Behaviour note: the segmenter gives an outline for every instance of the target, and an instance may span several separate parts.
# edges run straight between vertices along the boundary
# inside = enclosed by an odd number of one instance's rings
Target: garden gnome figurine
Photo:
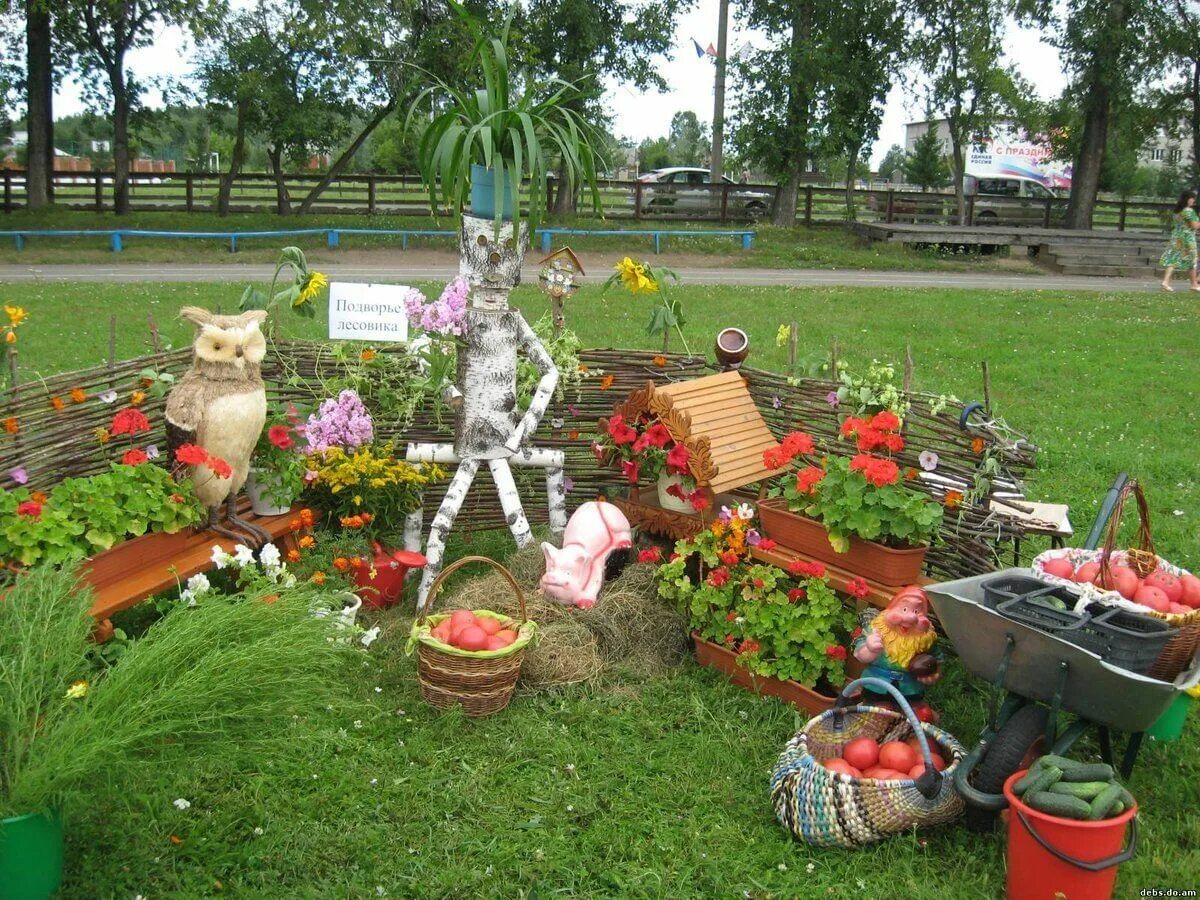
[[[508,292],[520,282],[521,264],[529,242],[526,223],[503,222],[497,234],[493,221],[463,213],[460,240],[460,271],[472,288],[464,323],[465,347],[459,350],[457,377],[450,394],[455,397],[455,442],[452,448],[445,445],[409,445],[407,457],[410,462],[457,463],[458,467],[432,524],[426,550],[427,559],[418,596],[418,611],[424,608],[430,587],[441,569],[445,541],[482,462],[488,465],[505,519],[518,547],[527,546],[533,538],[511,470],[511,465],[539,467],[546,470],[551,534],[560,537],[566,525],[565,483],[562,452],[532,448],[527,445],[554,395],[559,375],[553,360],[520,312],[508,306]],[[517,410],[517,375],[519,350],[532,361],[542,375],[527,410],[522,414]]]
[[[921,699],[925,687],[937,681],[940,676],[938,661],[932,652],[936,641],[936,634],[929,618],[928,598],[920,586],[913,585],[903,588],[894,595],[885,609],[874,616],[854,643],[854,657],[866,665],[863,676],[878,678],[892,684],[910,701]]]

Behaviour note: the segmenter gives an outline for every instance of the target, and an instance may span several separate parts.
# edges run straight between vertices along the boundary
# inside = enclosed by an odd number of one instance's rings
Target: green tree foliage
[[[674,165],[695,166],[706,164],[711,152],[711,141],[706,123],[700,121],[694,112],[687,110],[675,113],[671,121],[667,144],[668,153]]]
[[[906,157],[903,147],[897,144],[893,144],[886,153],[878,169],[879,177],[889,181],[896,181],[899,175],[903,174]]]
[[[639,172],[648,172],[653,170],[670,166],[675,164],[671,156],[668,137],[661,137],[656,139],[644,139],[638,146],[637,152]]]
[[[1155,16],[1154,31],[1165,52],[1167,72],[1166,88],[1164,98],[1170,109],[1168,121],[1176,121],[1181,118],[1186,121],[1189,148],[1185,155],[1185,169],[1191,184],[1200,181],[1200,0],[1162,0]]]
[[[966,212],[963,182],[967,149],[972,141],[990,134],[999,118],[1011,107],[1015,75],[1001,66],[1005,11],[999,0],[914,0],[913,5],[919,24],[912,38],[914,55],[924,77],[930,115],[945,118],[949,127],[951,181],[954,186],[959,223],[965,221]]]
[[[932,122],[925,132],[915,141],[912,151],[904,159],[901,165],[907,183],[918,185],[924,190],[944,187],[951,182],[951,169],[946,157],[943,143],[938,137],[936,125]]]

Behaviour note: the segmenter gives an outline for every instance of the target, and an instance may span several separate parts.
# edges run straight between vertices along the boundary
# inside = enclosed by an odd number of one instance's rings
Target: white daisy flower
[[[178,798],[173,801],[173,806],[177,809],[183,811],[188,809],[191,807],[191,803],[185,798]]]

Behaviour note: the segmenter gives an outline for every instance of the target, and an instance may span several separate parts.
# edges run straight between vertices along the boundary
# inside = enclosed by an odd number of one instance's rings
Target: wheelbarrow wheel
[[[999,795],[1007,778],[1020,769],[1026,756],[1044,734],[1048,712],[1047,708],[1030,702],[1016,711],[998,731],[971,776],[971,785],[980,792]],[[994,829],[998,812],[967,805],[964,822],[971,831],[988,832]]]

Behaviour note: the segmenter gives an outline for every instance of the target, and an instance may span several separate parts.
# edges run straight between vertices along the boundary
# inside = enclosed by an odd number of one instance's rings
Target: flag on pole
[[[717,56],[717,52],[712,43],[709,43],[705,51],[707,55],[714,58]]]
[[[705,49],[699,44],[700,43],[693,38],[692,39],[696,52],[698,58],[703,58],[705,55]]]

